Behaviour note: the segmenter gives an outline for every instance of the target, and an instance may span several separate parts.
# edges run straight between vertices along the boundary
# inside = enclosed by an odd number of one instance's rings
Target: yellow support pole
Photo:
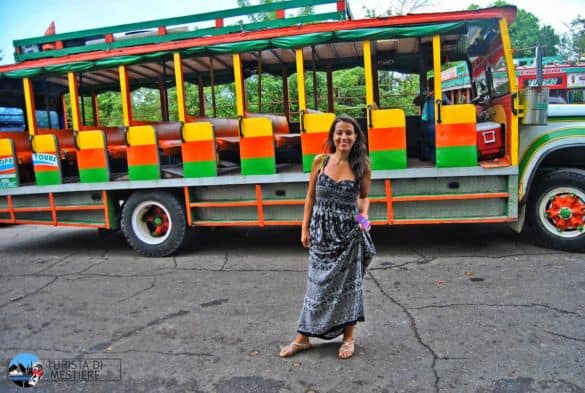
[[[27,116],[27,122],[29,135],[34,136],[37,132],[37,128],[33,89],[32,82],[29,78],[23,78],[23,86],[25,98],[25,104]]]
[[[434,102],[435,124],[439,118],[438,107],[436,101],[442,97],[441,84],[441,41],[439,35],[433,35],[433,62],[434,84],[433,88],[434,94]]]
[[[363,42],[364,71],[365,75],[366,101],[366,106],[374,105],[374,94],[373,71],[372,63],[371,42],[367,40]]]
[[[240,54],[233,54],[234,79],[235,83],[236,101],[237,116],[244,116],[244,98],[242,69]]]
[[[71,112],[72,122],[72,126],[75,131],[79,131],[81,122],[80,121],[79,99],[78,90],[77,80],[73,72],[68,72],[68,81],[69,93]]]
[[[132,109],[130,93],[128,79],[128,75],[125,64],[118,67],[119,72],[120,86],[120,90],[122,102],[123,120],[125,128],[131,126],[132,113]]]
[[[305,86],[304,71],[303,52],[301,48],[295,50],[296,56],[296,61],[297,79],[298,91],[299,111],[306,111],[306,103]]]
[[[507,75],[508,77],[513,108],[519,108],[518,89],[514,67],[513,60],[513,51],[510,40],[508,26],[505,18],[501,18],[499,22],[504,58],[506,63]],[[518,115],[511,114],[511,121],[510,130],[511,134],[509,152],[512,166],[517,166],[519,161],[519,132]]]
[[[181,56],[179,52],[173,52],[173,59],[175,75],[176,87],[177,100],[178,114],[178,120],[182,122],[186,121],[185,95],[183,73]]]

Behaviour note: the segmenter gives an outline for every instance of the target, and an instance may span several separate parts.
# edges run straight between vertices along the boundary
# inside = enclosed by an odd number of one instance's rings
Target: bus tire
[[[184,207],[171,193],[162,191],[152,192],[134,192],[125,203],[122,211],[121,228],[130,246],[143,256],[152,257],[164,257],[172,254],[180,248],[184,240],[186,231],[186,223]]]
[[[528,215],[530,226],[539,241],[545,246],[568,251],[576,251],[585,249],[585,227],[584,223],[585,213],[585,171],[577,169],[560,169],[545,173],[535,185],[529,196],[528,203]]]

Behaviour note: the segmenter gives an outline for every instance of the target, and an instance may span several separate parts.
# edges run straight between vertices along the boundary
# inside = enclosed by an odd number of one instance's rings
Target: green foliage
[[[509,29],[512,46],[515,50],[514,57],[525,57],[534,55],[534,47],[541,45],[544,49],[544,55],[549,56],[553,56],[558,54],[557,46],[560,44],[560,38],[551,26],[547,25],[540,27],[540,21],[536,16],[529,12],[522,9],[518,9],[516,18]],[[503,0],[497,0],[489,6],[494,7],[513,5],[508,2]],[[471,10],[480,8],[475,4],[470,4],[468,8]]]
[[[119,92],[104,92],[98,96],[98,103],[100,124],[104,126],[118,126],[123,125],[123,120],[122,105],[121,96]]]
[[[568,33],[564,34],[561,41],[561,54],[567,58],[573,58],[577,60],[585,56],[585,19],[579,15],[569,24],[569,27]]]
[[[132,92],[131,97],[133,117],[136,120],[142,121],[157,122],[162,120],[161,111],[161,106],[160,93],[158,89],[151,89],[142,87]]]

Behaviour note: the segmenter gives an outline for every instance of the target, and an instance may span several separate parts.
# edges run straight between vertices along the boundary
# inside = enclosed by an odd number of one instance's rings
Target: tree
[[[522,9],[518,9],[516,18],[509,29],[512,46],[515,50],[515,57],[530,56],[534,55],[534,49],[537,45],[541,45],[544,49],[544,54],[548,56],[553,56],[558,54],[557,46],[561,43],[560,38],[551,26],[547,25],[540,27],[540,21],[535,15]],[[497,0],[489,6],[492,7],[497,7],[513,5],[503,0]],[[473,3],[468,6],[467,10],[475,10],[481,7]]]
[[[383,16],[391,16],[404,15],[408,13],[413,12],[423,7],[428,6],[432,4],[432,0],[391,0],[387,9],[382,11],[373,8],[369,8],[365,6],[362,7],[364,11],[365,16],[369,18]]]
[[[561,42],[561,53],[564,57],[578,60],[585,57],[585,19],[579,15],[568,25],[568,32],[563,35]]]
[[[249,14],[248,18],[250,22],[255,23],[264,21],[277,20],[276,11],[265,13]],[[297,15],[302,16],[310,15],[314,13],[313,6],[307,6],[300,9]],[[237,0],[238,8],[248,7],[252,5],[250,0]],[[259,0],[258,5],[270,4],[279,2],[284,0]],[[244,21],[239,21],[242,23]]]

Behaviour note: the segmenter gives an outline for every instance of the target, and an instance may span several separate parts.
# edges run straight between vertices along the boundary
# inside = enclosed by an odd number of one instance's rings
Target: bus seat
[[[74,165],[76,161],[76,149],[74,139],[74,134],[72,129],[50,129],[40,128],[36,130],[38,135],[55,135],[59,142],[59,150],[61,159],[67,161],[71,164]]]
[[[273,134],[288,134],[290,131],[289,125],[286,116],[273,114],[261,113],[250,113],[246,112],[245,116],[248,118],[260,117],[269,118],[272,124]]]
[[[474,105],[470,104],[459,104],[457,105],[447,105],[441,107],[441,123],[436,123],[436,163],[437,167],[453,167],[478,166],[477,138],[476,131],[476,110]]]
[[[128,176],[129,180],[157,180],[161,178],[160,161],[157,133],[154,126],[129,126],[126,132],[128,169]]]
[[[215,139],[213,125],[209,122],[198,122],[196,123],[186,123],[182,129],[182,139],[181,150],[183,165],[184,177],[189,178],[217,176],[217,161]]]
[[[371,124],[368,128],[368,145],[372,171],[373,170],[405,169],[407,165],[406,123],[405,112],[401,109],[373,109],[371,112]]]
[[[100,182],[108,182],[110,179],[110,173],[105,133],[101,130],[86,130],[76,133],[77,160],[79,171],[80,183]]]
[[[303,172],[310,172],[312,167],[313,161],[315,156],[326,151],[325,146],[329,130],[335,118],[335,114],[331,113],[305,113],[301,119],[301,147]]]
[[[159,147],[163,156],[172,157],[179,157],[181,154],[181,135],[183,126],[182,122],[177,121],[175,122],[163,122],[155,124],[154,125],[157,134]]]
[[[34,135],[32,139],[33,163],[33,168],[37,185],[48,185],[63,184],[63,178],[61,168],[59,141],[55,135],[51,134],[47,134],[43,135]]]
[[[254,117],[250,118],[241,118],[241,136],[239,144],[240,150],[241,171],[242,175],[272,174],[276,173],[275,151],[272,124],[271,119],[264,117]]]
[[[18,168],[18,162],[16,156],[16,150],[14,140],[7,138],[0,138],[0,187],[4,188],[11,187],[18,187],[20,184],[20,180]]]
[[[32,149],[29,135],[27,132],[19,131],[4,131],[0,133],[0,138],[5,138],[13,140],[14,143],[17,162],[17,164],[32,164]]]
[[[125,128],[121,127],[101,127],[101,130],[105,132],[106,143],[109,156],[113,159],[126,159],[127,154],[126,149],[127,149],[125,136],[126,132]]]

